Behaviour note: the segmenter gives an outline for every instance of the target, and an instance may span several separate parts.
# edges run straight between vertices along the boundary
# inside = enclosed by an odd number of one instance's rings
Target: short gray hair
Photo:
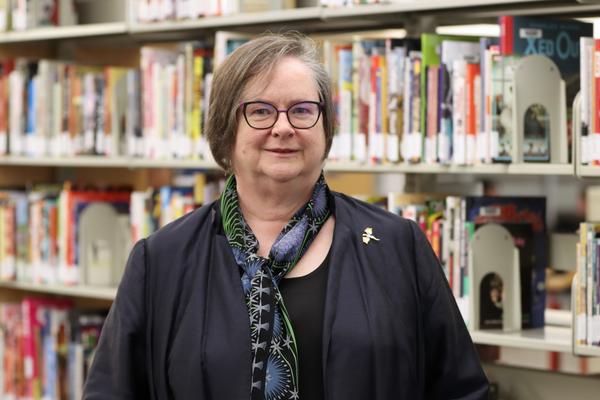
[[[330,150],[334,132],[335,118],[330,79],[322,64],[319,62],[316,45],[313,40],[297,32],[281,34],[265,34],[244,44],[231,53],[215,71],[212,84],[207,122],[205,132],[212,153],[217,163],[227,172],[231,172],[231,157],[238,127],[238,110],[242,95],[249,81],[257,75],[270,72],[281,59],[287,57],[292,57],[301,61],[312,71],[319,93],[319,97],[323,104],[322,116],[326,142],[326,148],[323,156],[325,160]]]

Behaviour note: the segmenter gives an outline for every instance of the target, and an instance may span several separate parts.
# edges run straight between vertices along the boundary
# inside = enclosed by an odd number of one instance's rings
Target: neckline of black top
[[[326,270],[326,266],[328,265],[329,253],[328,253],[324,260],[321,263],[317,268],[307,274],[299,276],[292,277],[288,277],[286,276],[281,280],[288,283],[297,282],[302,280],[306,280],[314,278],[314,277],[319,275],[322,271]]]

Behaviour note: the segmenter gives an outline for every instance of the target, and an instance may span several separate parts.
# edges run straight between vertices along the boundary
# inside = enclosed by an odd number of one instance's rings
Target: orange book
[[[476,135],[476,125],[477,115],[475,106],[476,102],[475,98],[478,94],[475,90],[475,83],[476,77],[480,75],[480,64],[467,63],[466,68],[466,99],[467,103],[466,110],[466,133],[472,135]]]

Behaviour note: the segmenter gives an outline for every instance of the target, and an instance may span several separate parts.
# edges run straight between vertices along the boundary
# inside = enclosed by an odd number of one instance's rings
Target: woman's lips
[[[278,154],[282,154],[283,155],[288,154],[292,154],[298,151],[294,149],[289,149],[277,148],[275,149],[267,149],[267,151]]]

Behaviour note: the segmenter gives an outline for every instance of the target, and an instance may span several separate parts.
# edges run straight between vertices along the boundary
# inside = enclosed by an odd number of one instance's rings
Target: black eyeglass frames
[[[309,129],[316,125],[320,116],[322,111],[323,103],[314,101],[303,101],[292,105],[286,109],[277,109],[274,105],[267,102],[259,101],[241,102],[242,111],[245,119],[249,126],[255,129],[268,129],[273,127],[278,119],[279,113],[284,112],[291,126],[297,129]]]

